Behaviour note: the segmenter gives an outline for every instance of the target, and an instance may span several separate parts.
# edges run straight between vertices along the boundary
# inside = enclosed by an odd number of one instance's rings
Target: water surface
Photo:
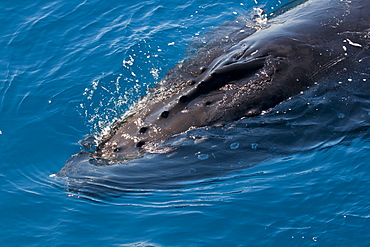
[[[344,74],[341,81],[327,79],[330,90],[341,82],[341,97],[321,88],[313,88],[303,95],[281,105],[272,112],[259,118],[238,122],[221,128],[196,130],[176,139],[181,143],[180,152],[144,158],[149,165],[151,159],[154,166],[180,167],[183,174],[196,174],[200,170],[208,168],[212,176],[204,176],[177,182],[177,186],[145,186],[130,188],[114,185],[110,190],[96,183],[82,189],[90,193],[77,193],[69,190],[68,184],[59,183],[48,176],[59,171],[70,157],[82,149],[77,142],[86,135],[101,131],[153,85],[184,56],[187,47],[195,37],[200,37],[212,27],[242,15],[248,15],[253,7],[262,7],[270,12],[289,1],[173,1],[157,0],[137,2],[95,1],[36,1],[28,3],[21,1],[7,1],[0,3],[2,11],[0,15],[3,25],[0,35],[2,60],[0,67],[2,81],[0,85],[0,166],[0,209],[1,228],[0,241],[4,246],[288,246],[368,246],[370,229],[369,154],[368,126],[370,106],[368,96],[360,83],[369,76]],[[286,142],[279,138],[288,134],[295,137]],[[114,177],[117,185],[126,184],[122,178]],[[171,177],[170,170],[163,170],[163,176]],[[271,143],[276,143],[277,152],[271,149]]]

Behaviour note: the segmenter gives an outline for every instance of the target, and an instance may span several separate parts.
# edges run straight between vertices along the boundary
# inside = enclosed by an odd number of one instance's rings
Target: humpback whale
[[[135,158],[154,149],[157,144],[191,128],[220,125],[245,117],[252,117],[267,111],[282,102],[314,85],[318,78],[324,77],[329,73],[352,62],[369,49],[368,40],[370,24],[370,2],[365,0],[330,0],[326,1],[316,0],[309,0],[272,19],[267,27],[250,27],[244,35],[235,35],[223,49],[201,49],[186,60],[176,65],[174,69],[170,70],[155,89],[120,120],[114,124],[109,134],[105,135],[96,147],[92,155],[108,160],[123,160]]]
[[[368,68],[370,54],[369,50],[370,26],[370,0],[308,0],[294,6],[280,14],[270,18],[267,25],[243,25],[243,32],[236,30],[202,47],[174,66],[153,89],[119,120],[113,124],[108,134],[104,135],[93,150],[88,152],[83,151],[72,158],[58,175],[65,176],[72,165],[90,158],[90,164],[113,164],[142,157],[146,153],[155,153],[161,143],[192,129],[207,126],[220,126],[239,119],[256,117],[272,109],[283,102],[315,85],[320,80],[343,69],[359,65]]]

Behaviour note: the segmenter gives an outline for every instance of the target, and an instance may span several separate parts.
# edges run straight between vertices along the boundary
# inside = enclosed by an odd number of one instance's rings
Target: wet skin
[[[219,49],[213,53],[202,49],[187,61],[177,64],[153,91],[119,121],[114,124],[110,133],[103,137],[93,153],[94,157],[112,160],[124,160],[139,157],[144,153],[153,151],[156,144],[166,140],[193,127],[213,126],[222,124],[245,117],[252,117],[260,114],[315,84],[317,78],[326,77],[329,73],[351,65],[358,55],[369,50],[370,7],[369,0],[342,1],[338,0],[310,0],[270,20],[269,26],[261,29],[250,29],[248,35],[237,37],[223,49]],[[221,40],[219,46],[223,45]]]

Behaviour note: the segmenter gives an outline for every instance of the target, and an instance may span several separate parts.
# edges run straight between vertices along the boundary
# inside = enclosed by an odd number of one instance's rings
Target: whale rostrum
[[[157,144],[192,128],[219,125],[245,117],[252,117],[270,109],[282,102],[314,85],[318,79],[345,67],[350,67],[360,53],[369,52],[370,4],[368,0],[326,0],[309,0],[269,20],[269,24],[265,26],[243,26],[243,32],[233,30],[227,38],[221,36],[219,41],[206,45],[176,65],[174,69],[168,71],[166,75],[150,93],[136,104],[122,119],[114,123],[109,133],[102,138],[91,155],[110,160],[122,160],[140,157],[143,153],[150,152]]]

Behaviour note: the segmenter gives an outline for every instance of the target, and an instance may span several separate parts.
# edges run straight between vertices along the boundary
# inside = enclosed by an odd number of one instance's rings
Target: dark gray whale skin
[[[309,0],[270,20],[269,26],[262,28],[249,28],[247,34],[240,35],[222,48],[213,50],[201,49],[188,59],[180,63],[167,73],[159,85],[119,121],[114,124],[109,134],[105,135],[90,156],[116,162],[139,157],[148,152],[155,152],[156,145],[191,128],[219,125],[245,117],[252,117],[270,109],[315,84],[316,80],[358,61],[359,54],[369,51],[370,19],[370,0]]]

